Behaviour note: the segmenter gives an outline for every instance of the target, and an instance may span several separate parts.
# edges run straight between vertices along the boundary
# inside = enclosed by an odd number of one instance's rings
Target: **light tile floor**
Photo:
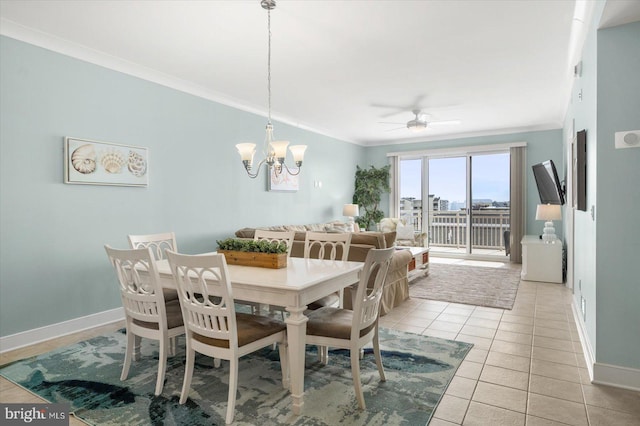
[[[430,422],[430,426],[457,425],[487,425],[552,426],[557,425],[640,426],[640,393],[590,383],[571,309],[571,292],[562,285],[521,281],[513,310],[506,310],[418,299],[410,299],[381,319],[381,325],[400,330],[474,343],[474,347],[462,363]],[[41,353],[123,327],[123,321],[10,352],[0,355],[0,365]],[[39,398],[0,377],[0,402],[40,402]],[[518,267],[503,263],[472,262],[432,257],[431,262],[466,263],[491,267]],[[82,421],[72,418],[71,425],[82,425]]]
[[[473,343],[473,348],[462,363],[439,405],[429,425],[435,426],[452,425],[519,425],[535,426],[572,425],[640,426],[640,393],[590,383],[588,373],[571,308],[572,299],[570,290],[563,285],[521,281],[513,310],[490,308],[412,298],[381,319],[381,325],[399,330]],[[509,263],[470,261],[432,257],[431,262],[455,263],[491,267],[520,267]]]

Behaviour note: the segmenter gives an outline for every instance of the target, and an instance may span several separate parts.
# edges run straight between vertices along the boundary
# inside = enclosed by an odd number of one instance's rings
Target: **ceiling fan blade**
[[[437,126],[442,125],[458,125],[462,124],[461,120],[446,120],[442,121],[429,121],[428,124],[429,126],[433,125]]]
[[[400,122],[385,122],[381,121],[377,123],[382,124],[404,124],[406,123]]]
[[[402,126],[404,127],[401,127],[390,129],[385,130],[385,132],[394,131],[404,129],[406,129],[406,126]]]
[[[389,104],[373,103],[369,105],[376,108],[381,108],[390,109],[391,111],[380,116],[380,118],[386,118],[395,115],[401,114],[407,111],[415,110],[416,109],[420,109],[419,105],[421,104],[426,96],[425,94],[418,94],[414,99],[409,105],[391,105]]]

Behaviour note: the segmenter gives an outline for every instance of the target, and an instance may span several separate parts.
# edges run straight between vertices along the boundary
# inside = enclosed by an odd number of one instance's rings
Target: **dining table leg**
[[[292,398],[293,412],[296,416],[302,413],[304,390],[305,349],[306,333],[306,327],[308,319],[303,313],[307,307],[287,307],[286,310],[290,313],[286,321],[287,327],[287,334],[289,354],[290,376],[290,390]]]

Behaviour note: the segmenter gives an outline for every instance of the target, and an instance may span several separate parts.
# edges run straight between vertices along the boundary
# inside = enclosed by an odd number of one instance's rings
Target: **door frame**
[[[492,154],[510,152],[510,148],[517,147],[527,147],[527,141],[509,143],[454,147],[452,148],[440,148],[425,150],[397,152],[390,152],[386,154],[390,159],[394,167],[392,190],[390,194],[389,206],[391,207],[389,214],[392,216],[398,217],[400,213],[399,202],[400,193],[399,188],[399,162],[406,159],[413,159],[422,158],[422,197],[423,203],[422,230],[428,229],[428,212],[424,215],[425,205],[429,201],[428,187],[428,158],[440,158],[460,156],[470,156],[484,154]],[[451,255],[451,257],[461,257],[482,260],[496,260],[495,256],[483,255],[476,255],[467,253],[459,256]],[[470,181],[467,190],[471,191]],[[471,179],[471,174],[468,172],[468,179]],[[467,226],[467,232],[470,232],[470,226]],[[469,224],[469,216],[467,213],[467,221]],[[467,241],[470,241],[468,234]]]

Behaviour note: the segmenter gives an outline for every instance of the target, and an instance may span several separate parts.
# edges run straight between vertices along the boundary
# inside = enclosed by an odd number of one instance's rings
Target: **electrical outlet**
[[[583,317],[583,319],[586,323],[586,300],[582,295],[581,298],[581,310]]]

